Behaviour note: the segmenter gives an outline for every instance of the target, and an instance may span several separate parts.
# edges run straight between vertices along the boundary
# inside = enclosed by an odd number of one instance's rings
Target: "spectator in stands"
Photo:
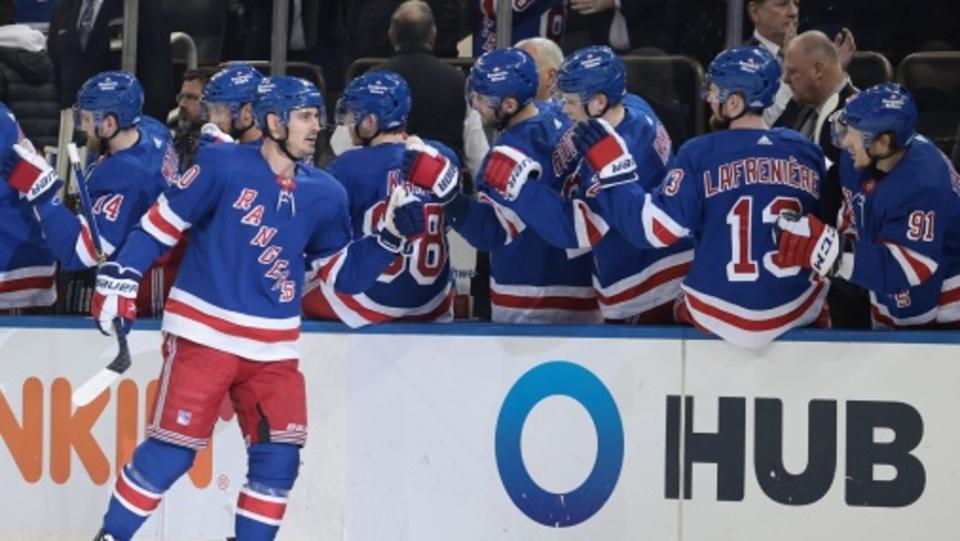
[[[748,14],[754,25],[754,33],[745,44],[763,47],[782,61],[785,47],[798,33],[800,0],[749,0],[747,4]],[[800,108],[796,103],[791,104],[791,90],[789,85],[784,84],[780,87],[773,104],[765,110],[764,117],[768,125],[787,126],[794,124]],[[835,37],[835,43],[838,48],[842,67],[847,65],[856,49],[852,33],[844,27]]]
[[[201,99],[203,95],[204,87],[216,70],[209,68],[188,69],[184,74],[182,85],[177,97],[178,106],[174,120],[174,146],[179,160],[180,170],[185,170],[193,161],[193,157],[196,151],[200,133],[200,129],[204,122],[201,112]]]
[[[548,38],[560,44],[563,38],[567,11],[564,0],[538,0],[540,1],[514,2],[510,45],[515,44],[521,40],[531,37],[539,36]],[[473,32],[473,56],[477,57],[496,48],[496,2],[488,0],[470,0],[473,6],[472,14]]]
[[[81,85],[94,74],[104,71],[121,68],[121,53],[123,10],[124,0],[61,0],[55,9],[48,36],[48,48],[54,65],[61,109],[71,107]],[[159,13],[159,2],[140,2],[137,35],[137,77],[142,82],[145,92],[144,113],[155,118],[164,119],[173,104],[174,84],[170,32]]]
[[[56,90],[53,80],[53,67],[46,50],[46,39],[41,32],[22,24],[14,24],[13,4],[7,4],[0,13],[0,77],[0,101],[6,104],[16,116],[26,136],[42,155],[44,146],[56,146],[59,132],[59,114]]]
[[[672,52],[676,49],[675,6],[674,0],[570,0],[571,19],[577,14],[587,18],[593,45],[607,45],[619,52],[624,53],[641,48],[654,48],[664,52]]]
[[[555,42],[546,38],[535,37],[522,40],[515,45],[516,48],[522,49],[529,53],[534,59],[539,78],[537,93],[535,99],[539,101],[548,101],[557,96],[557,76],[564,59],[563,52]]]
[[[833,143],[829,118],[836,111],[842,109],[848,99],[859,91],[844,71],[837,47],[826,35],[818,31],[806,31],[790,41],[785,50],[783,82],[791,88],[794,102],[801,108],[793,125],[787,126],[798,131],[807,138],[819,144],[828,160],[827,176],[821,184],[821,209],[820,218],[827,223],[833,223],[841,207],[842,199],[839,175],[840,149]],[[839,328],[869,328],[870,324],[868,298],[865,290],[838,278],[833,283],[828,297],[833,325]]]

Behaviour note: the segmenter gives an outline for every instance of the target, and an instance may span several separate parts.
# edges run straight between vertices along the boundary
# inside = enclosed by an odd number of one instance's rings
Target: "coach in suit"
[[[827,175],[821,186],[821,219],[828,223],[835,223],[842,201],[842,194],[839,176],[839,164],[841,149],[834,145],[831,134],[830,116],[843,107],[848,99],[858,92],[844,71],[840,55],[833,41],[820,31],[808,31],[797,36],[787,45],[784,56],[783,82],[792,90],[792,103],[798,107],[798,113],[792,125],[786,126],[798,131],[807,138],[819,144],[828,160]],[[828,301],[834,326],[842,328],[869,328],[869,306],[865,291],[854,285],[835,279],[828,297]]]
[[[48,50],[54,63],[60,106],[66,109],[74,104],[78,89],[88,78],[102,71],[120,69],[123,17],[123,0],[60,0],[52,18],[48,38]],[[174,79],[169,29],[160,16],[158,1],[139,2],[137,53],[137,74],[145,93],[144,113],[159,119],[165,119],[169,110],[174,106]]]

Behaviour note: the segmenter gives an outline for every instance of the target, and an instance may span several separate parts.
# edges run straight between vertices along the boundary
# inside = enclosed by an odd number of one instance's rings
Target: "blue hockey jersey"
[[[580,159],[577,174],[578,186],[569,199],[538,182],[527,182],[513,205],[522,219],[552,245],[572,249],[592,249],[594,259],[593,282],[602,315],[606,319],[666,323],[672,318],[663,319],[663,313],[672,314],[672,307],[654,313],[650,311],[674,301],[680,295],[680,285],[693,259],[693,242],[687,238],[661,250],[642,250],[630,244],[617,229],[611,229],[603,218],[593,180],[594,174],[586,160]],[[640,97],[630,94],[624,98],[625,116],[615,129],[626,142],[637,163],[640,185],[651,192],[664,178],[672,152],[669,135],[650,106]]]
[[[322,295],[324,303],[319,303],[320,313],[327,304],[338,318],[354,326],[396,319],[427,321],[451,321],[453,317],[453,293],[443,208],[439,203],[425,203],[426,232],[411,243],[406,255],[397,255],[394,261],[369,289],[357,295],[338,293],[321,281],[315,280],[308,284],[304,302],[304,312],[308,317],[315,308],[315,295]],[[389,143],[353,149],[342,154],[327,167],[327,172],[342,184],[347,193],[354,237],[373,234],[380,229],[390,194],[402,181],[402,158],[406,149],[404,143]],[[435,141],[427,141],[458,166],[460,161],[452,150]],[[404,187],[411,193],[424,192],[421,188],[405,182]]]
[[[483,181],[489,156],[480,165],[477,184],[479,195],[477,200],[460,197],[446,209],[447,217],[454,228],[476,249],[490,252],[492,319],[497,322],[547,323],[576,323],[601,321],[591,280],[592,257],[585,253],[569,254],[566,250],[549,244],[520,218],[509,203]],[[535,115],[505,130],[496,144],[512,147],[537,161],[543,167],[539,182],[559,193],[568,193],[576,186],[571,173],[575,166],[576,151],[569,139],[570,121],[554,108],[544,108]]]
[[[124,241],[128,233],[171,181],[177,180],[176,159],[169,134],[157,131],[149,122],[157,122],[144,116],[144,122],[138,127],[139,141],[126,150],[102,157],[87,170],[87,183],[94,216],[100,236],[100,243],[108,259]],[[49,246],[65,269],[76,270],[94,267],[98,264],[89,226],[83,216],[75,214],[63,206],[57,198],[36,207],[37,213]],[[173,169],[169,167],[172,156]]]
[[[563,35],[566,16],[566,9],[562,0],[512,0],[511,4],[513,11],[511,45],[524,39],[538,36],[548,38],[560,44]],[[497,0],[476,0],[479,4],[480,15],[474,28],[473,41],[473,56],[478,57],[496,48],[496,40]]]
[[[605,215],[630,241],[643,248],[670,246],[688,235],[696,240],[696,257],[683,284],[684,310],[697,326],[743,347],[761,347],[791,328],[807,325],[819,318],[828,284],[811,272],[798,267],[780,268],[771,259],[777,247],[772,228],[781,210],[818,213],[820,188],[826,170],[821,149],[792,130],[732,129],[695,138],[682,145],[673,166],[659,187],[649,194],[636,182],[600,191],[598,197]]]
[[[849,280],[870,290],[872,319],[875,327],[886,328],[925,325],[934,323],[955,324],[960,320],[960,176],[940,150],[926,138],[918,135],[891,171],[881,178],[872,170],[854,171],[849,155],[844,152],[840,169],[845,211],[854,230],[853,264]]]
[[[48,248],[33,213],[32,206],[15,190],[8,185],[6,179],[0,179],[0,249],[0,310],[51,306],[57,299],[55,258]],[[13,113],[0,102],[0,152],[7,153],[15,143],[32,147],[24,136]]]
[[[159,255],[174,245],[189,227],[191,237],[165,308],[162,330],[251,360],[270,361],[298,358],[297,342],[300,331],[300,300],[307,267],[339,290],[353,295],[367,289],[394,259],[394,254],[379,245],[373,236],[352,242],[350,218],[345,190],[335,179],[314,167],[298,164],[294,178],[278,178],[258,149],[247,145],[212,145],[198,154],[197,162],[166,190],[140,221],[116,259],[122,265],[143,271]]]

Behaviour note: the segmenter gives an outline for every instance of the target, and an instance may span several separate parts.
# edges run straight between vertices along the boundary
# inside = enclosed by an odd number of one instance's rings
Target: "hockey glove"
[[[63,182],[42,156],[19,144],[14,144],[5,156],[2,171],[10,186],[22,194],[31,204],[40,204],[48,200],[57,194]]]
[[[601,119],[592,118],[586,121],[578,123],[574,130],[573,141],[579,152],[587,161],[594,173],[593,181],[599,183],[601,188],[605,188],[638,180],[635,161],[625,142],[609,123]]]
[[[508,201],[513,201],[518,197],[523,186],[529,178],[538,178],[542,171],[541,165],[536,161],[522,152],[512,147],[498,144],[491,149],[486,165],[484,176],[484,182],[499,193]]]
[[[402,159],[402,172],[406,180],[433,193],[439,203],[445,204],[452,200],[458,193],[459,169],[435,148],[425,144],[418,137],[409,137],[406,142],[406,150]]]
[[[228,143],[235,143],[234,139],[228,134],[224,132],[214,123],[206,123],[201,128],[198,146],[203,147],[211,144]]]
[[[775,228],[779,233],[778,250],[773,259],[774,263],[782,267],[798,266],[814,270],[822,277],[835,274],[841,248],[839,236],[836,229],[825,224],[812,214],[804,216],[794,212],[782,212],[776,221]]]
[[[119,318],[119,326],[124,335],[129,331],[137,315],[136,299],[139,285],[142,275],[134,269],[126,267],[121,267],[117,262],[109,262],[102,265],[97,272],[96,285],[91,305],[91,311],[97,325],[101,332],[106,335],[112,335],[114,330],[113,321]]]
[[[423,232],[425,223],[423,205],[420,200],[406,191],[401,185],[393,190],[388,201],[383,223],[377,235],[378,242],[383,248],[395,253],[401,253],[405,248],[410,237],[416,236]]]

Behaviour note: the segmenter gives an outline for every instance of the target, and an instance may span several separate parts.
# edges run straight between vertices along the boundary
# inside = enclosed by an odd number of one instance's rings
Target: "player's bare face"
[[[711,109],[711,116],[709,120],[709,124],[712,131],[720,131],[729,128],[730,121],[728,116],[725,116],[720,98],[720,89],[715,84],[711,83],[708,91],[705,97],[705,101],[707,101]],[[727,101],[729,102],[729,97]]]
[[[80,124],[79,129],[85,136],[86,141],[85,146],[89,151],[96,151],[99,149],[100,139],[96,131],[94,113],[87,111],[81,111],[80,116]]]
[[[500,121],[497,114],[497,110],[494,108],[494,104],[489,97],[480,95],[473,95],[467,104],[480,114],[482,121],[485,126],[492,127],[499,125]]]
[[[864,169],[870,166],[872,160],[864,145],[864,139],[863,132],[852,127],[847,127],[844,135],[841,141],[841,146],[852,157],[854,168],[858,170]]]
[[[321,125],[319,109],[312,107],[290,111],[287,127],[287,144],[289,152],[299,159],[307,158],[314,154]]]
[[[232,133],[232,116],[229,105],[225,104],[204,102],[208,121],[214,124],[223,132],[228,134]]]
[[[584,121],[588,118],[579,95],[574,93],[561,93],[560,95],[563,106],[563,112],[573,123]]]

